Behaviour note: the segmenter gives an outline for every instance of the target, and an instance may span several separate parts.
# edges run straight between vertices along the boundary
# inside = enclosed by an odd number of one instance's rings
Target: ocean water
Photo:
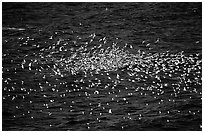
[[[4,131],[23,130],[29,131],[34,130],[54,130],[62,131],[66,130],[79,131],[83,130],[106,131],[114,130],[121,131],[125,130],[136,131],[181,131],[185,130],[194,131],[202,131],[202,30],[202,3],[21,3],[4,3],[2,5],[2,86],[2,127]]]

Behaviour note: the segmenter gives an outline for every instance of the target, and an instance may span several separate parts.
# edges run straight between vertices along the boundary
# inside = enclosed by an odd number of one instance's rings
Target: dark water
[[[3,36],[2,41],[2,67],[3,101],[2,114],[3,130],[122,130],[202,130],[202,84],[201,80],[202,48],[202,3],[3,3],[2,20],[3,27],[2,32]],[[109,49],[108,54],[112,52],[116,51],[116,57],[122,59],[119,61],[114,61],[106,68],[95,71],[102,65],[97,65],[101,60],[100,54],[105,55],[105,49]],[[90,66],[88,60],[92,57],[97,57],[99,61]],[[113,43],[120,49],[124,48],[124,55],[113,47]],[[112,61],[107,54],[105,61]],[[121,63],[113,67],[114,62]],[[100,52],[103,48],[104,52]]]

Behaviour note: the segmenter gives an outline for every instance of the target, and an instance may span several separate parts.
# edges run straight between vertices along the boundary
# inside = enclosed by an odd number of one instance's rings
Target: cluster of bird
[[[58,117],[56,113],[65,111],[64,115],[67,115],[67,111],[71,114],[81,112],[79,115],[88,116],[93,121],[85,123],[88,129],[95,127],[94,123],[98,122],[104,124],[109,119],[117,119],[119,122],[122,119],[129,121],[136,120],[142,120],[145,116],[144,112],[150,110],[149,115],[154,106],[156,112],[160,115],[179,113],[184,113],[179,110],[174,110],[163,108],[182,100],[185,102],[192,98],[194,94],[201,98],[201,76],[202,78],[201,69],[202,63],[201,54],[197,53],[196,54],[186,55],[184,51],[175,52],[167,51],[159,53],[155,53],[139,50],[135,50],[134,54],[127,49],[135,49],[132,45],[126,44],[122,46],[116,42],[110,44],[105,37],[101,39],[93,45],[96,34],[91,34],[91,39],[87,42],[78,46],[77,40],[72,42],[74,46],[70,46],[70,42],[66,42],[66,39],[60,39],[54,44],[46,48],[41,48],[38,54],[38,58],[32,59],[28,54],[22,62],[15,66],[22,69],[26,72],[34,74],[32,77],[38,78],[39,83],[33,88],[26,83],[26,79],[12,79],[12,77],[3,78],[3,100],[9,101],[13,101],[18,98],[22,97],[21,105],[16,104],[16,110],[20,110],[25,109],[26,99],[29,104],[34,105],[26,112],[21,111],[22,115],[15,114],[13,118],[20,117],[24,117],[29,115],[32,120],[39,115],[35,110],[35,106],[42,106],[37,110],[42,113],[48,113],[48,117]],[[188,113],[195,115],[200,115],[201,110],[193,110],[189,109]],[[28,98],[37,94],[40,99],[45,99],[44,102],[39,102],[39,100]],[[188,99],[182,99],[183,92],[191,94]],[[13,94],[17,89],[27,94]],[[19,80],[22,87],[18,88],[17,84],[13,83]],[[8,68],[4,68],[4,74],[9,72]],[[125,129],[125,125],[121,125],[121,129]],[[168,118],[167,123],[172,122]],[[50,127],[55,126],[51,122]],[[72,53],[68,57],[68,53]],[[54,108],[60,110],[52,110]]]

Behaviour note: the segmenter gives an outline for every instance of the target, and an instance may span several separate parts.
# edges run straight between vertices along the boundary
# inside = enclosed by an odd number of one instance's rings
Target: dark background
[[[103,117],[101,123],[96,123],[92,116],[84,115],[79,114],[81,108],[90,109],[89,102],[83,99],[74,99],[75,94],[68,96],[66,100],[80,100],[76,106],[80,106],[78,112],[68,113],[67,105],[62,104],[66,99],[61,99],[57,93],[45,92],[42,93],[38,92],[39,88],[39,83],[44,83],[44,80],[35,75],[35,71],[31,71],[21,70],[19,64],[25,59],[31,60],[37,59],[36,55],[39,55],[41,49],[46,48],[55,43],[60,38],[66,38],[70,41],[77,40],[79,36],[86,39],[86,36],[95,33],[99,39],[105,37],[111,42],[116,40],[122,44],[126,43],[134,45],[135,49],[149,50],[140,43],[145,40],[148,43],[154,43],[159,37],[160,41],[160,45],[155,47],[151,52],[163,52],[169,50],[176,51],[184,51],[186,55],[195,54],[202,54],[202,3],[2,3],[2,23],[3,31],[2,40],[3,44],[2,49],[3,53],[3,75],[3,109],[3,130],[87,130],[87,123],[90,123],[91,130],[122,130],[121,125],[125,126],[124,130],[201,130],[200,126],[202,122],[201,116],[202,110],[201,95],[196,93],[189,93],[181,96],[180,100],[186,100],[186,102],[179,102],[175,105],[166,103],[162,106],[157,105],[158,101],[152,101],[150,108],[144,108],[144,100],[151,101],[151,97],[146,99],[137,97],[132,99],[138,101],[138,109],[132,108],[133,112],[138,112],[143,115],[148,114],[141,120],[124,120],[120,118],[125,112],[121,112],[122,115],[107,116]],[[49,100],[55,98],[54,106],[48,110],[44,109],[41,105],[45,103],[49,103]],[[62,83],[67,79],[62,79],[57,82],[53,77],[47,80],[52,84],[57,84]],[[19,46],[26,41],[26,37],[35,38],[35,41],[29,41],[28,45]],[[172,114],[154,114],[159,110],[163,112],[172,111]],[[196,112],[196,115],[188,114],[189,110]],[[66,88],[61,88],[60,94],[65,92]],[[172,122],[166,124],[166,119],[172,119]],[[8,29],[13,28],[23,28],[26,30]],[[26,88],[25,93],[20,90],[22,87]],[[11,79],[8,84],[4,81],[9,78]],[[175,113],[174,110],[180,110],[182,113]],[[45,99],[42,94],[50,95]],[[114,108],[120,108],[119,105],[113,105]],[[68,78],[70,85],[73,78]],[[201,86],[197,86],[198,89],[201,93]],[[50,112],[54,113],[50,116],[46,114]],[[38,48],[34,47],[35,44],[41,46]],[[13,91],[7,91],[11,88],[14,87]],[[168,91],[166,98],[171,95]],[[109,101],[109,96],[105,99],[101,99]],[[22,100],[22,95],[27,98]],[[24,86],[20,82],[25,81]],[[64,111],[58,111],[61,107]],[[33,87],[33,91],[28,89]],[[16,100],[11,100],[14,96]],[[21,109],[16,109],[17,105]],[[44,112],[39,112],[42,108]],[[49,40],[50,36],[54,38]],[[93,101],[98,98],[92,98]],[[134,50],[130,51],[134,54]],[[29,96],[26,92],[30,92]],[[30,118],[34,115],[34,119]],[[28,103],[33,100],[33,103]]]
[[[121,39],[135,44],[145,39],[151,39],[160,38],[167,42],[172,42],[186,44],[190,44],[195,42],[195,40],[201,40],[202,12],[202,7],[201,3],[3,3],[3,27],[25,27],[36,29],[43,29],[43,31],[51,34],[56,30],[66,29],[73,30],[79,34],[84,31],[89,32],[95,31],[95,32],[104,36],[108,34],[110,37],[117,37]],[[81,26],[78,24],[80,23],[84,24]],[[108,7],[108,11],[104,10]]]

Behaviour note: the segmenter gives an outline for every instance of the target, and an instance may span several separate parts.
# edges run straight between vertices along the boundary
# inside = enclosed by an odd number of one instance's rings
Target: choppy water
[[[3,130],[202,130],[202,83],[201,78],[202,62],[201,7],[201,3],[3,3],[3,45],[2,62],[3,106],[2,111],[3,121]]]

